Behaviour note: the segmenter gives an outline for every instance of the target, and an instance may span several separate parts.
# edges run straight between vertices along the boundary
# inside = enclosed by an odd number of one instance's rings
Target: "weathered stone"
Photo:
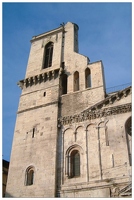
[[[69,22],[60,27],[49,32],[33,37],[31,41],[31,49],[25,78],[17,83],[22,88],[18,110],[12,148],[6,195],[6,197],[57,197],[109,197],[120,197],[124,195],[131,196],[131,130],[131,87],[115,93],[106,95],[106,91],[104,77],[102,60],[90,64],[89,58],[78,53],[78,26],[73,23]],[[46,45],[50,42],[53,42],[53,50],[52,65],[44,69],[44,58]],[[34,175],[32,184],[28,185],[27,179],[28,169],[33,169]],[[90,70],[91,85],[87,88],[88,83],[86,81],[86,72]],[[76,165],[73,161],[76,151],[79,158],[80,158],[76,169]],[[73,169],[78,170],[79,165],[79,172],[77,178],[74,174]]]

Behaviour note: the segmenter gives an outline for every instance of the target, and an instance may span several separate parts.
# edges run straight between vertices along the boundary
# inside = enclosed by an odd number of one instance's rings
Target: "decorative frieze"
[[[66,125],[70,124],[84,121],[89,120],[95,119],[98,118],[106,117],[112,115],[123,114],[121,113],[131,112],[131,103],[129,103],[127,104],[121,105],[113,107],[106,108],[98,110],[91,110],[91,108],[89,108],[89,110],[84,111],[84,112],[77,115],[72,116],[68,116],[64,117],[58,119],[58,127],[60,127],[60,125]]]

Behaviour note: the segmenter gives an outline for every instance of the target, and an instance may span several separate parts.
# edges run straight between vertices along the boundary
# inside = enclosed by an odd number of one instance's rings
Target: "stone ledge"
[[[106,188],[112,186],[121,185],[125,185],[123,184],[129,183],[129,178],[128,176],[124,176],[126,177],[113,178],[101,180],[96,181],[92,182],[78,183],[76,183],[68,185],[63,184],[61,188],[61,192],[64,191],[70,191],[70,192],[74,190],[76,191],[77,190],[86,190],[100,188]]]
[[[54,101],[56,102],[53,102],[41,105],[32,107],[30,108],[18,111],[17,114],[18,114],[32,110],[44,107],[49,106],[55,104],[57,104],[58,107],[58,101]]]
[[[24,87],[28,87],[33,85],[40,84],[42,82],[50,81],[51,79],[55,79],[59,77],[63,71],[63,69],[61,68],[56,68],[58,69],[54,69],[40,74],[33,76],[27,78],[19,81],[17,84],[22,90]]]

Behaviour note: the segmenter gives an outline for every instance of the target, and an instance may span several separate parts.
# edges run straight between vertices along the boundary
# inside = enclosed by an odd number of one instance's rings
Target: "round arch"
[[[34,181],[35,167],[32,165],[31,165],[28,167],[27,168],[25,172],[25,184],[26,186],[33,185]]]
[[[76,144],[75,144],[71,146],[67,149],[65,157],[65,174],[70,178],[79,177],[81,173],[81,165],[80,163],[82,159],[82,154],[83,150],[82,147]]]

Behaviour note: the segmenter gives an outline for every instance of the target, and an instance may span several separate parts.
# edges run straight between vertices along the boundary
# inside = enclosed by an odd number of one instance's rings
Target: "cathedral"
[[[84,197],[91,198],[128,197],[132,197],[132,190],[131,179],[132,175],[131,170],[132,165],[131,160],[131,141],[131,118],[132,114],[131,109],[131,96],[132,90],[131,86],[125,88],[111,93],[107,93],[105,83],[104,70],[102,61],[91,62],[87,56],[79,54],[78,43],[78,32],[79,28],[77,24],[69,22],[57,28],[31,38],[31,47],[25,77],[24,79],[19,81],[18,86],[22,89],[17,114],[9,168],[6,192],[5,197],[28,198],[52,198],[56,197],[67,198],[75,198]]]

